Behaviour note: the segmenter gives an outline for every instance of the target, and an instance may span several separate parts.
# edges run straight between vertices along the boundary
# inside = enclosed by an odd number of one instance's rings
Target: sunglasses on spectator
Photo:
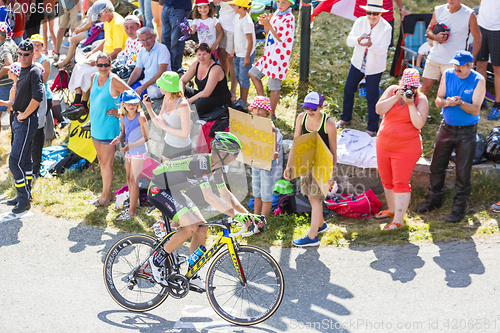
[[[111,64],[109,63],[99,63],[95,65],[100,68],[102,67],[106,67],[106,68],[111,66]]]
[[[382,13],[378,12],[373,12],[367,11],[366,14],[366,16],[372,16],[370,15],[377,16],[381,14]]]
[[[27,57],[31,55],[31,52],[26,53],[20,52],[18,50],[17,54],[20,56]]]
[[[313,109],[309,107],[303,107],[303,109],[302,107],[303,111],[310,111],[308,110],[312,111],[316,111],[317,109],[318,108],[314,109]]]

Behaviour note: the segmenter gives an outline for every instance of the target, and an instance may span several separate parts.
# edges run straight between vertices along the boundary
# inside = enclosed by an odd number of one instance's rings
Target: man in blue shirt
[[[136,66],[132,72],[128,81],[128,85],[134,89],[138,95],[142,97],[147,92],[149,98],[158,98],[162,96],[160,91],[156,84],[156,80],[166,71],[171,71],[170,54],[166,46],[160,43],[156,42],[156,36],[153,29],[148,27],[143,27],[137,31],[138,38],[144,47],[139,52],[137,58]],[[144,69],[144,79],[138,81],[139,77]]]
[[[446,222],[458,222],[465,216],[466,202],[471,192],[471,173],[472,163],[475,153],[477,123],[479,119],[480,108],[485,95],[486,89],[484,77],[473,69],[473,55],[467,51],[457,51],[454,57],[450,62],[454,68],[447,70],[443,73],[435,103],[442,109],[443,120],[437,135],[430,170],[430,184],[429,197],[426,202],[417,208],[417,212],[421,213],[433,210],[441,206],[447,167],[452,151],[456,151],[456,179],[455,184],[456,194],[454,198],[451,214],[447,217]]]
[[[162,24],[162,30],[161,37],[162,43],[166,45],[170,52],[171,56],[171,60],[172,70],[177,72],[182,71],[182,61],[185,43],[184,41],[179,41],[181,34],[180,28],[177,24],[177,21],[181,22],[190,14],[192,7],[192,0],[164,0],[163,10],[161,14]]]

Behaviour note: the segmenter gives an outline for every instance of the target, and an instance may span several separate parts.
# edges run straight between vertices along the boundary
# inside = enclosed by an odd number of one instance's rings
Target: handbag
[[[353,194],[348,195],[344,194],[339,194],[334,198],[324,201],[328,208],[334,210],[339,214],[345,217],[360,219],[372,217],[379,212],[382,205],[381,201],[376,196],[371,189],[370,189],[357,196]]]

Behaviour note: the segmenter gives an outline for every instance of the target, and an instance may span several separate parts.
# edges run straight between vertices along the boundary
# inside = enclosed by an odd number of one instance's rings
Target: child
[[[257,95],[264,95],[264,89],[261,81],[264,76],[268,76],[268,87],[271,92],[270,97],[272,111],[273,109],[272,117],[274,117],[279,99],[282,80],[286,79],[286,75],[290,62],[290,57],[294,39],[295,21],[290,6],[294,4],[294,0],[276,0],[278,10],[273,16],[262,14],[259,18],[259,23],[263,25],[267,35],[263,55],[251,69],[249,75],[257,91]]]
[[[148,134],[149,130],[146,118],[140,111],[139,104],[140,100],[138,94],[133,90],[127,90],[123,92],[122,101],[120,112],[122,116],[121,131],[120,135],[113,140],[110,144],[115,145],[125,139],[125,146],[119,150],[125,152],[126,162],[125,160],[128,186],[130,198],[130,205],[128,210],[123,211],[121,215],[115,220],[119,221],[123,221],[131,219],[135,217],[137,212],[137,203],[139,196],[139,189],[137,183],[138,178],[142,170],[142,167],[147,154],[147,148],[145,143],[148,141]]]
[[[431,49],[433,44],[433,40],[427,37],[427,42],[423,43],[419,48],[418,50],[418,54],[416,62],[416,68],[422,71],[425,66],[425,61],[430,52]]]
[[[254,214],[259,215],[264,215],[267,219],[272,206],[272,199],[274,186],[276,179],[274,179],[275,171],[278,166],[278,158],[282,147],[278,144],[281,134],[278,128],[277,130],[273,124],[273,131],[276,136],[276,149],[272,163],[271,170],[266,170],[252,166],[252,189],[255,200],[254,203]],[[254,117],[264,117],[268,118],[272,112],[269,98],[262,96],[256,96],[249,108],[253,113]]]
[[[251,0],[234,0],[227,3],[234,5],[233,9],[237,14],[234,20],[234,47],[232,55],[234,59],[235,71],[235,75],[240,86],[240,98],[242,106],[246,108],[248,105],[247,103],[248,93],[250,86],[250,78],[248,74],[255,57],[255,52],[256,36],[253,22],[248,12],[251,6]],[[258,95],[264,95],[262,92]]]
[[[8,69],[9,69],[8,74],[8,78],[14,82],[10,90],[9,95],[9,100],[7,101],[0,100],[0,106],[4,106],[7,107],[8,114],[11,115],[10,123],[12,127],[12,117],[13,117],[12,113],[11,113],[16,91],[16,85],[21,69],[21,65],[19,62],[15,62],[9,66],[4,67]]]
[[[323,108],[323,98],[318,92],[311,92],[305,97],[303,107],[303,112],[298,115],[295,126],[294,137],[317,131],[333,155],[333,168],[332,175],[329,181],[329,185],[333,187],[337,161],[336,150],[337,145],[336,138],[337,134],[336,125],[332,118],[321,112]],[[311,215],[311,226],[307,235],[299,239],[293,240],[293,245],[301,247],[312,246],[318,246],[320,243],[317,234],[328,231],[328,225],[324,222],[323,215],[323,208],[322,203],[325,199],[318,185],[313,178],[311,173],[306,176],[302,177],[300,185],[302,194],[308,197],[312,208]],[[284,178],[290,182],[291,169],[290,166],[293,160],[293,150],[290,150],[287,166],[284,172]]]
[[[215,59],[213,60],[217,60],[217,48],[224,35],[223,30],[217,18],[214,17],[215,13],[214,8],[210,5],[209,0],[196,0],[195,5],[196,9],[193,13],[193,25],[191,26],[192,34],[198,31],[198,36],[199,44],[204,43],[209,44]]]

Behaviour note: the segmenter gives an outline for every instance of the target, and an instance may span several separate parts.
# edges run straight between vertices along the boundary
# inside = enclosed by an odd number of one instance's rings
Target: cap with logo
[[[473,62],[473,58],[472,54],[468,51],[462,50],[460,50],[456,52],[454,58],[449,62],[452,64],[459,65],[457,66],[462,66],[466,64],[467,63],[471,63]]]
[[[323,105],[324,99],[322,95],[317,92],[309,92],[311,93],[307,94],[304,100],[303,107],[307,107],[313,109],[317,109],[318,107]]]
[[[122,101],[126,104],[135,104],[140,102],[140,100],[138,94],[133,90],[127,90],[123,92],[122,97]]]
[[[22,40],[18,46],[19,50],[24,51],[33,51],[34,47],[32,42],[29,38]]]

